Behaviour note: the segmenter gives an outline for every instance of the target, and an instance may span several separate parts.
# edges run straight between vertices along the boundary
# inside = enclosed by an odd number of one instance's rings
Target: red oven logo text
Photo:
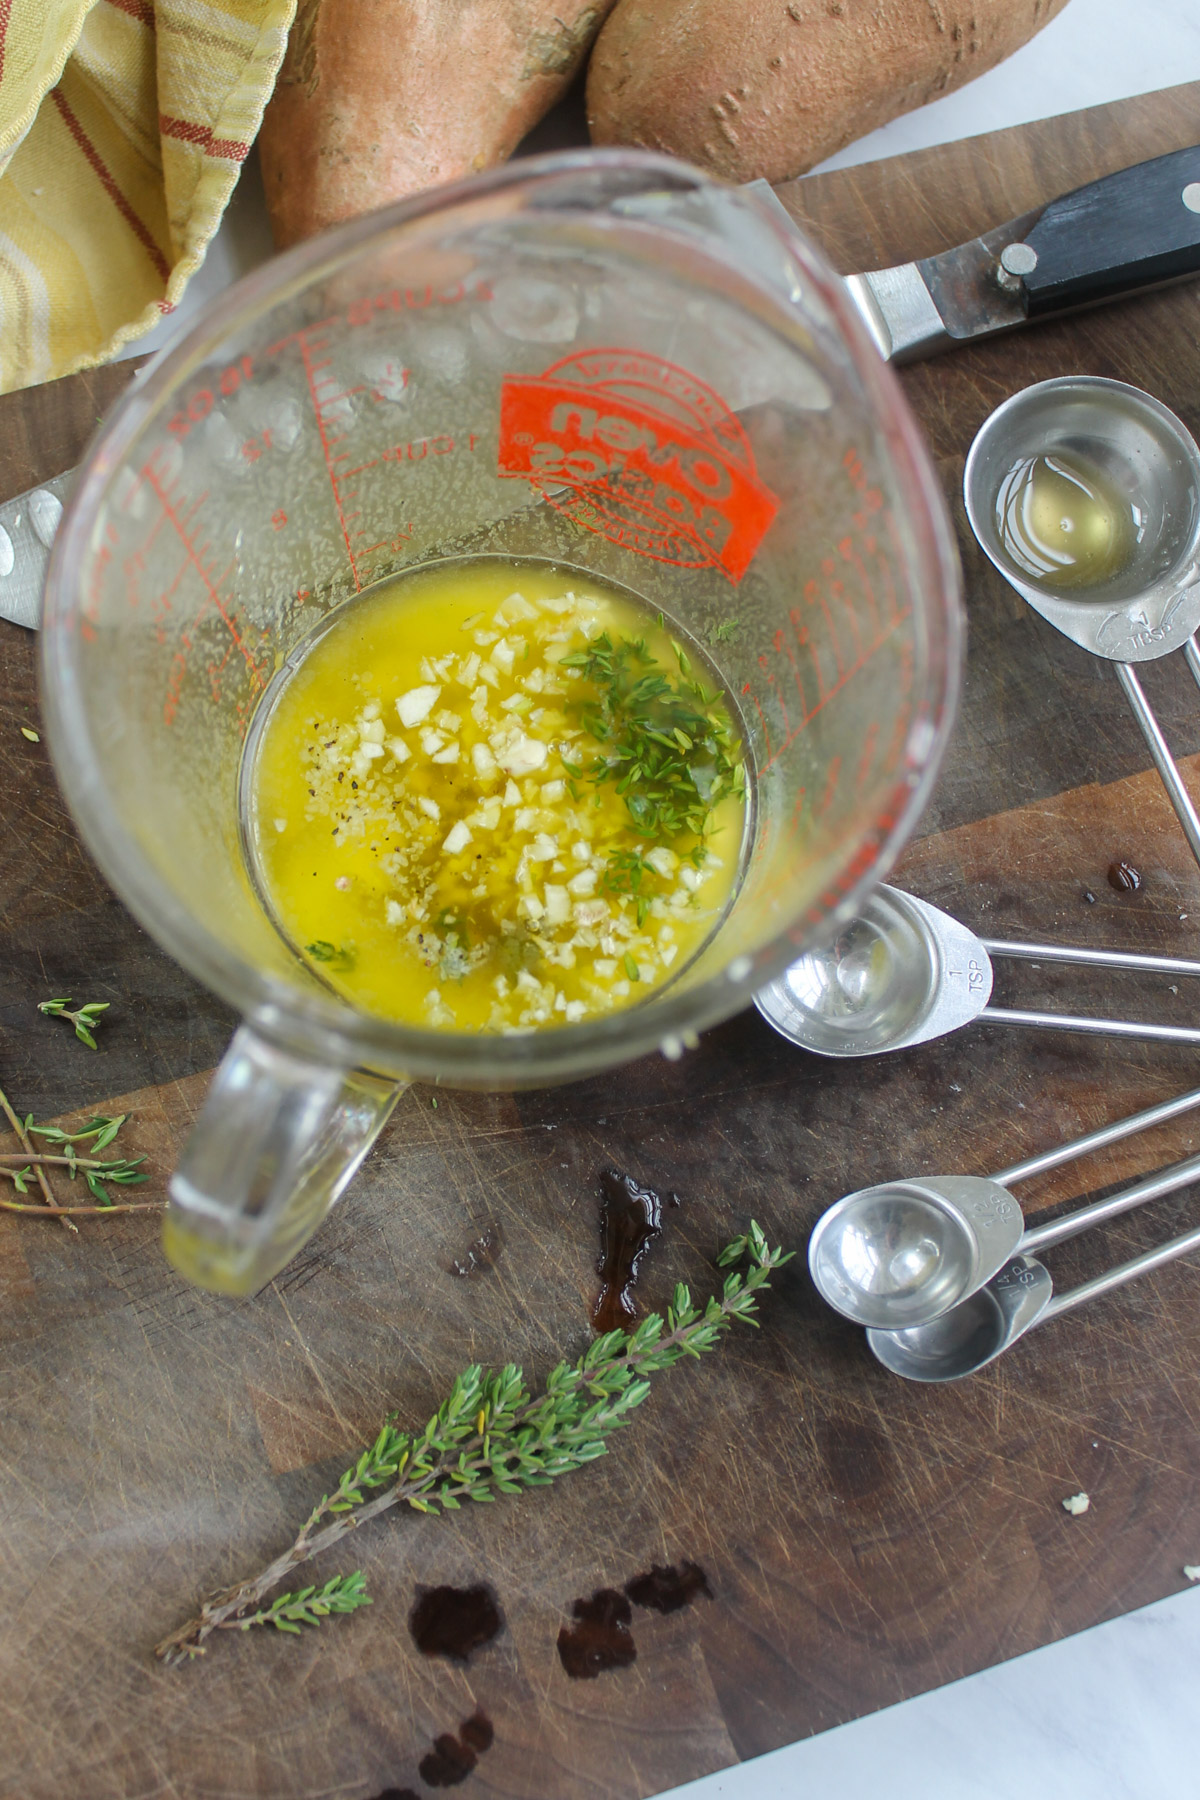
[[[552,366],[541,377],[507,376],[502,383],[499,452],[499,474],[528,479],[548,503],[583,526],[643,555],[685,567],[718,567],[735,583],[741,580],[778,508],[776,497],[758,478],[751,446],[742,427],[715,392],[686,371],[645,353],[606,348],[574,355]]]

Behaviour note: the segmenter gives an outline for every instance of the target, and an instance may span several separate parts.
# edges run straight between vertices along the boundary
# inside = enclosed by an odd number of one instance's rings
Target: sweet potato
[[[300,0],[280,78],[265,115],[259,141],[267,201],[276,242],[280,249],[331,224],[436,184],[499,164],[565,91],[614,0]]]
[[[593,49],[587,80],[588,124],[594,143],[634,145],[674,153],[732,181],[790,179],[886,121],[956,88],[999,62],[1036,33],[1065,4],[1065,0],[618,0]]]

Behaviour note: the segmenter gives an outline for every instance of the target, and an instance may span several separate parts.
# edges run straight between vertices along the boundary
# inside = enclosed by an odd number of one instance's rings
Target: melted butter
[[[607,633],[612,644],[643,640],[653,671],[681,680],[677,648],[655,617],[627,596],[551,567],[484,560],[443,564],[397,580],[347,608],[287,678],[262,729],[250,778],[250,830],[261,891],[282,931],[328,984],[361,1009],[412,1027],[505,1033],[571,1023],[635,1004],[677,975],[713,931],[734,891],[745,827],[745,799],[730,795],[712,807],[705,834],[650,839],[638,831],[616,782],[582,775],[602,749],[584,722],[596,685],[561,663]],[[640,859],[635,892],[620,892],[612,873],[630,856]]]
[[[1123,496],[1100,468],[1075,453],[1056,450],[1053,454],[1022,458],[1005,477],[997,496],[995,515],[1001,546],[1016,567],[1049,589],[1073,589],[1100,585],[1118,576],[1130,561],[1142,530],[1141,511]]]

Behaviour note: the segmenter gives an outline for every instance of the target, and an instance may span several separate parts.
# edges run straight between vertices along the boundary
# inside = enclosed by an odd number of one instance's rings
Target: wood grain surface
[[[798,1258],[764,1304],[764,1325],[701,1366],[669,1373],[607,1458],[544,1493],[439,1521],[389,1515],[331,1553],[325,1574],[362,1567],[375,1605],[302,1638],[223,1634],[197,1667],[168,1672],[150,1652],[210,1588],[251,1572],[277,1550],[388,1411],[423,1422],[464,1360],[521,1360],[534,1375],[584,1345],[596,1280],[598,1169],[611,1163],[682,1197],[641,1283],[644,1300],[660,1305],[677,1277],[706,1288],[716,1247],[751,1216],[798,1249],[820,1209],[847,1189],[905,1172],[982,1172],[1197,1083],[1197,1057],[1185,1051],[983,1027],[894,1058],[840,1067],[795,1052],[750,1012],[715,1030],[679,1065],[656,1060],[550,1092],[503,1097],[410,1091],[344,1204],[279,1281],[241,1305],[192,1292],[166,1269],[149,1218],[89,1220],[75,1237],[37,1218],[0,1216],[0,1693],[5,1697],[0,1796],[370,1798],[410,1787],[433,1739],[483,1707],[497,1735],[463,1792],[509,1800],[635,1800],[1027,1650],[1183,1587],[1182,1564],[1200,1562],[1200,1263],[1194,1257],[1038,1332],[992,1369],[955,1388],[909,1388],[873,1364],[859,1335],[818,1304]],[[1023,608],[972,546],[957,498],[966,446],[990,407],[1025,383],[1078,368],[1146,385],[1200,431],[1200,287],[1181,287],[917,366],[903,377],[958,515],[972,627],[965,704],[943,783],[898,879],[990,934],[1200,953],[1200,880],[1111,675]],[[45,1116],[126,1108],[159,1190],[233,1021],[136,928],[79,848],[45,756],[18,728],[38,723],[32,639],[0,626],[0,737],[7,801],[0,869],[0,1080],[18,1108]],[[845,271],[934,252],[1093,175],[1200,137],[1198,85],[791,186],[783,197]],[[684,1557],[705,1569],[713,1597],[670,1616],[635,1613],[636,1663],[592,1681],[569,1681],[555,1649],[573,1599]],[[75,460],[128,365],[0,401],[0,494],[12,494]],[[1009,967],[997,999],[1197,1020],[1200,996],[1187,985]],[[406,1627],[417,1584],[492,1584],[507,1627],[467,1668],[420,1656]],[[1037,1212],[1200,1147],[1200,1125],[1188,1120],[1021,1191]],[[1185,1226],[1199,1202],[1185,1193],[1053,1253],[1054,1278],[1067,1284]],[[1194,785],[1200,785],[1200,702],[1176,661],[1146,672],[1156,707]],[[52,993],[112,1001],[95,1055],[34,1006]],[[494,1270],[460,1280],[450,1264],[490,1224],[504,1237]],[[1118,856],[1138,865],[1141,891],[1115,893],[1105,871]],[[1092,1509],[1072,1519],[1059,1502],[1083,1488]]]

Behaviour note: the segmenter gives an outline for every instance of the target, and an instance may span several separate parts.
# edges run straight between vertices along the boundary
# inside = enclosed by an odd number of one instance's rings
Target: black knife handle
[[[1199,144],[1143,162],[1073,190],[1049,203],[1022,241],[1037,253],[1037,266],[1021,277],[1030,319],[1097,302],[1200,272],[1200,148]]]

